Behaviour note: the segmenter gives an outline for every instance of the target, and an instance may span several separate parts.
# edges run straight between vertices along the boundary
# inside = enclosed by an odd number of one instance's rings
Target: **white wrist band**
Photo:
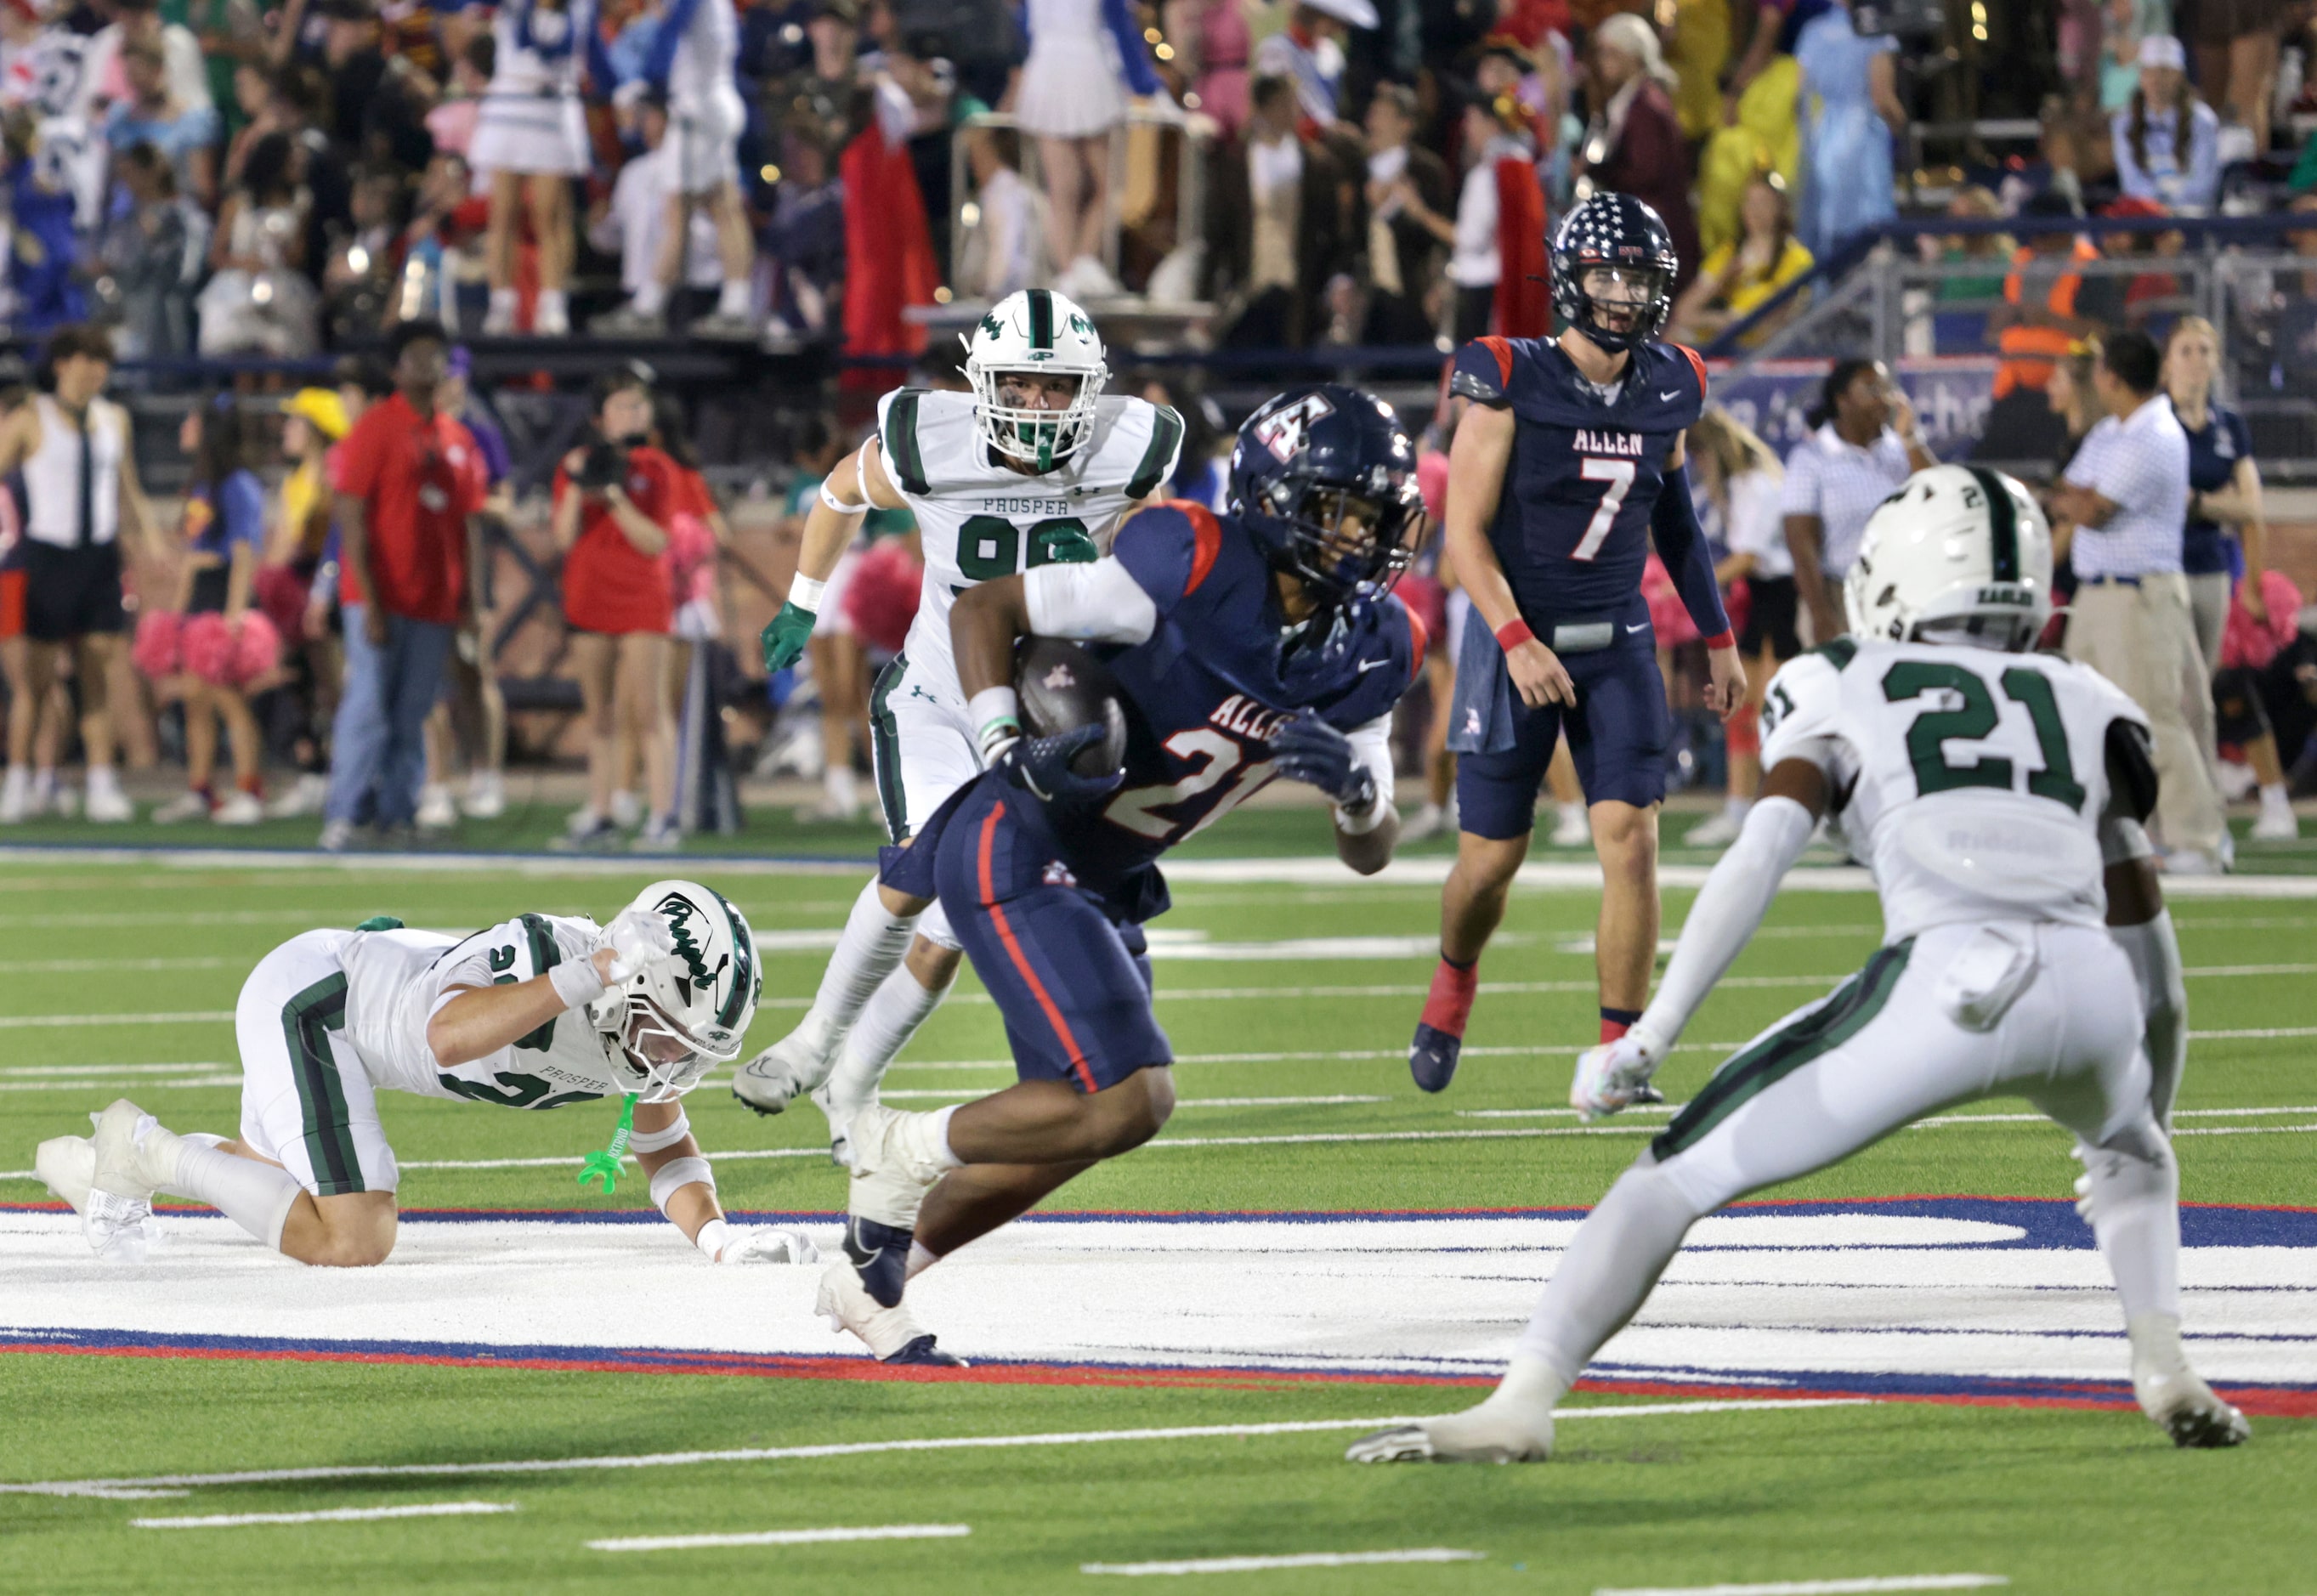
[[[811,578],[800,572],[792,579],[786,602],[801,609],[817,613],[824,600],[827,584],[825,580]]]
[[[969,722],[976,727],[977,742],[986,760],[993,744],[1019,735],[1021,730],[1018,695],[1012,686],[994,686],[975,693],[969,702]]]
[[[662,1151],[677,1144],[691,1134],[688,1117],[679,1105],[678,1116],[674,1123],[659,1130],[649,1131],[636,1130],[631,1132],[628,1145],[630,1150],[639,1154]]]
[[[828,478],[823,477],[819,488],[819,495],[823,504],[841,515],[851,515],[865,513],[871,507],[868,503],[847,504],[835,497],[828,485]]]
[[[730,1226],[724,1218],[713,1218],[704,1224],[693,1238],[693,1244],[712,1262],[720,1261],[720,1254],[729,1236]]]
[[[694,1155],[670,1161],[653,1174],[649,1185],[650,1195],[655,1205],[666,1215],[667,1204],[675,1192],[688,1184],[698,1183],[707,1186],[712,1194],[716,1187],[711,1168],[704,1157]]]
[[[548,973],[551,986],[567,1010],[580,1008],[602,996],[607,986],[592,957],[557,964]]]

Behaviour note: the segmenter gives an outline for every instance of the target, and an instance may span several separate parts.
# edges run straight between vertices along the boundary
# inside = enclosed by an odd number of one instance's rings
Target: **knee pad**
[[[2178,1167],[2171,1147],[2151,1112],[2143,1111],[2098,1145],[2079,1142],[2074,1154],[2087,1172],[2076,1183],[2079,1216],[2096,1227],[2105,1220],[2118,1218],[2146,1204],[2177,1202]]]
[[[962,944],[950,925],[942,905],[937,899],[918,916],[914,928],[916,934],[953,953],[962,951]]]

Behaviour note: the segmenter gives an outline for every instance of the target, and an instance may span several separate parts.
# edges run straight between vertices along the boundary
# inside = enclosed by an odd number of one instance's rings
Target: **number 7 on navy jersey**
[[[1570,553],[1572,560],[1592,561],[1605,542],[1637,477],[1636,464],[1633,459],[1583,456],[1579,474],[1584,480],[1606,483],[1603,495],[1584,534]]]

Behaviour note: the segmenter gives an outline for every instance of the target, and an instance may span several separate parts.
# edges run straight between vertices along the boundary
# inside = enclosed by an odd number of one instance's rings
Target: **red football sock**
[[[1605,1005],[1599,1009],[1600,1021],[1599,1043],[1605,1046],[1621,1039],[1640,1018],[1640,1012],[1609,1008]]]
[[[1477,959],[1461,967],[1443,957],[1436,967],[1422,1016],[1422,1022],[1448,1035],[1462,1039],[1477,990]]]

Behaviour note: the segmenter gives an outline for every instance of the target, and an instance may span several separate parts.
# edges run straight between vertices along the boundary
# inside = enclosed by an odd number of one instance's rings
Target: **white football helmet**
[[[762,971],[749,926],[741,913],[716,892],[692,881],[670,878],[648,886],[628,907],[665,920],[674,941],[676,957],[650,963],[589,1004],[590,1020],[608,1039],[607,1050],[624,1090],[653,1101],[668,1101],[692,1089],[712,1065],[737,1057],[761,994]]]
[[[1101,339],[1087,312],[1066,296],[1048,289],[1015,291],[992,308],[964,339],[967,351],[964,370],[977,399],[977,427],[990,447],[1005,457],[1047,471],[1090,441],[1097,402],[1109,376]],[[1069,406],[1057,411],[1008,406],[999,401],[999,379],[1007,373],[1077,374],[1080,381]]]
[[[2017,652],[2031,646],[2052,615],[2053,551],[2048,524],[2036,502],[2019,481],[1985,467],[1943,465],[1916,473],[1872,514],[1845,588],[1850,620],[1856,636],[1874,640],[1947,642]]]

